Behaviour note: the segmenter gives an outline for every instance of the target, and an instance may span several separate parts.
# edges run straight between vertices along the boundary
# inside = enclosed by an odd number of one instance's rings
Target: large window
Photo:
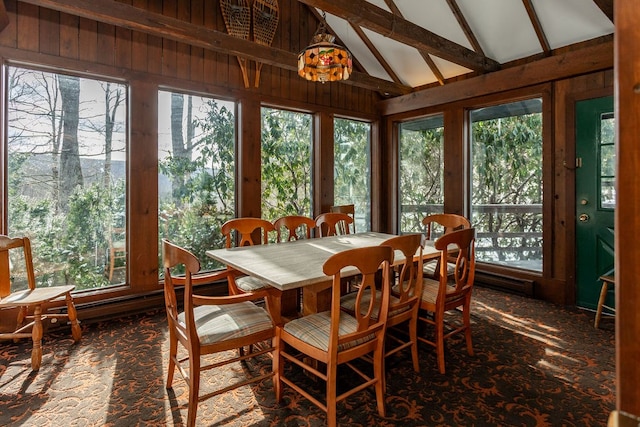
[[[8,234],[14,236],[26,235],[31,238],[34,261],[39,286],[69,283],[75,285],[77,290],[102,287],[126,281],[125,257],[118,259],[117,270],[110,274],[110,244],[114,239],[114,230],[124,228],[127,221],[125,203],[126,179],[126,147],[127,87],[121,84],[12,66],[7,66],[6,71],[8,94],[6,154],[8,189],[7,202]],[[118,239],[126,241],[126,236],[120,235]]]
[[[311,180],[312,126],[312,116],[308,114],[266,107],[262,108],[261,167],[262,198],[261,203],[262,218],[273,220],[286,215],[296,215],[311,216],[311,195],[312,184]]]
[[[400,123],[399,129],[399,206],[400,232],[420,232],[424,228],[421,222],[424,217],[430,214],[443,212],[444,197],[443,188],[443,177],[444,157],[443,146],[444,128],[442,115],[437,115]]]
[[[367,231],[371,229],[370,190],[371,186],[370,157],[370,133],[371,125],[365,122],[343,119],[335,119],[334,124],[334,205],[355,204],[355,223],[357,231]]]
[[[191,250],[200,260],[203,269],[213,269],[221,266],[205,255],[206,250],[225,246],[220,230],[221,225],[235,215],[235,103],[198,96],[161,91],[159,95],[159,129],[158,133],[159,155],[159,236],[169,238],[175,243]]]
[[[472,110],[471,123],[472,145],[471,222],[478,232],[477,257],[481,261],[540,271],[542,270],[542,229],[543,225],[542,210],[543,187],[542,178],[542,99],[533,99]]]

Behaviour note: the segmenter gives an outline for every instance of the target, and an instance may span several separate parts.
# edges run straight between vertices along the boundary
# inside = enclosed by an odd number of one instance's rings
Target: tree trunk
[[[59,84],[62,102],[63,128],[63,134],[61,151],[60,156],[60,205],[63,211],[67,211],[69,198],[75,189],[83,186],[83,178],[79,155],[78,136],[79,110],[79,99],[80,89],[78,77],[66,76],[59,76]]]

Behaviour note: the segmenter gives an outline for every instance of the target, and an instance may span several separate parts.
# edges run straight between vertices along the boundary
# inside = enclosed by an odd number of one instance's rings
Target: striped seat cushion
[[[436,274],[436,269],[438,265],[437,259],[423,263],[423,274],[429,277],[434,277]],[[455,263],[447,263],[447,275],[453,275],[455,271]],[[439,276],[439,270],[438,273]]]
[[[354,292],[341,297],[340,304],[342,309],[348,313],[353,315],[355,312],[355,305],[357,294],[358,293]],[[362,295],[361,308],[362,315],[366,314],[366,310],[368,309],[371,296],[370,292]],[[376,291],[376,303],[372,315],[372,319],[377,320],[378,318],[380,304],[382,296],[380,291]],[[404,306],[399,309],[395,310],[389,312],[389,318],[408,310],[409,306]],[[400,301],[396,296],[390,295],[390,303],[392,306]]]
[[[262,280],[251,276],[244,276],[242,277],[236,278],[236,284],[239,289],[245,292],[253,292],[264,289],[269,287],[270,285]]]
[[[211,305],[199,306],[194,309],[194,315],[198,337],[199,336],[201,345],[211,344],[235,338],[243,337],[255,333],[270,329],[273,325],[271,318],[265,310],[251,302],[247,301],[246,302],[224,305]],[[185,326],[185,320],[184,313],[178,314],[178,320],[182,326]]]
[[[331,321],[331,312],[327,311],[302,317],[285,323],[284,330],[293,336],[323,351],[328,351],[329,338]],[[340,317],[339,332],[340,336],[357,331],[357,322],[355,318],[346,313],[341,313]],[[375,339],[375,333],[361,339],[347,342],[339,346],[338,351],[342,351],[349,348],[354,347],[368,341]]]
[[[422,299],[423,301],[428,302],[435,304],[436,302],[438,291],[440,286],[439,281],[427,278],[423,280],[423,284]],[[447,285],[447,292],[451,292],[455,291],[455,287]]]

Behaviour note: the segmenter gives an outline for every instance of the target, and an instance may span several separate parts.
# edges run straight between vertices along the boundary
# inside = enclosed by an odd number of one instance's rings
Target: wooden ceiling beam
[[[185,21],[154,13],[113,0],[19,0],[23,2],[108,24],[183,43],[234,56],[238,56],[284,69],[297,72],[297,54],[290,52],[262,45],[201,26],[194,25]],[[349,79],[339,83],[377,91],[386,95],[398,95],[410,93],[413,88],[373,77],[363,73],[353,72]]]
[[[593,0],[596,4],[602,11],[611,21],[612,22],[614,22],[614,0]]]
[[[385,10],[363,0],[297,0],[302,3],[316,7],[331,14],[342,17],[352,23],[379,33],[386,37],[411,46],[478,72],[494,71],[500,68],[500,64],[487,57],[429,31],[422,27],[399,17]]]
[[[522,0],[530,20],[533,26],[540,44],[543,50],[545,56],[549,56],[551,52],[550,46],[543,29],[537,14],[532,3],[532,0]]]

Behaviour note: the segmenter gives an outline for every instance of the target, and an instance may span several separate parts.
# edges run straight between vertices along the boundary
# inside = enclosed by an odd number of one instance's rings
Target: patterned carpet
[[[468,356],[462,339],[454,339],[447,344],[447,374],[438,374],[434,350],[421,344],[421,372],[416,376],[406,353],[390,359],[387,364],[387,418],[377,416],[373,393],[364,390],[338,405],[339,424],[350,426],[605,426],[609,412],[615,408],[614,321],[604,319],[599,330],[593,329],[593,315],[476,286],[473,316],[474,356]],[[65,330],[45,336],[42,368],[36,375],[30,372],[30,342],[0,343],[0,426],[151,426],[182,425],[186,420],[187,387],[178,375],[172,392],[165,390],[168,341],[164,311],[157,312],[83,326],[83,340],[76,346]],[[271,379],[260,384],[241,388],[201,403],[198,412],[198,425],[253,426],[323,426],[325,418],[321,411],[286,387],[282,404],[275,403]],[[242,377],[244,369],[264,371],[269,368],[269,358],[234,367],[221,374],[203,373],[203,388],[216,387],[235,377]],[[302,375],[300,381],[311,381]]]

